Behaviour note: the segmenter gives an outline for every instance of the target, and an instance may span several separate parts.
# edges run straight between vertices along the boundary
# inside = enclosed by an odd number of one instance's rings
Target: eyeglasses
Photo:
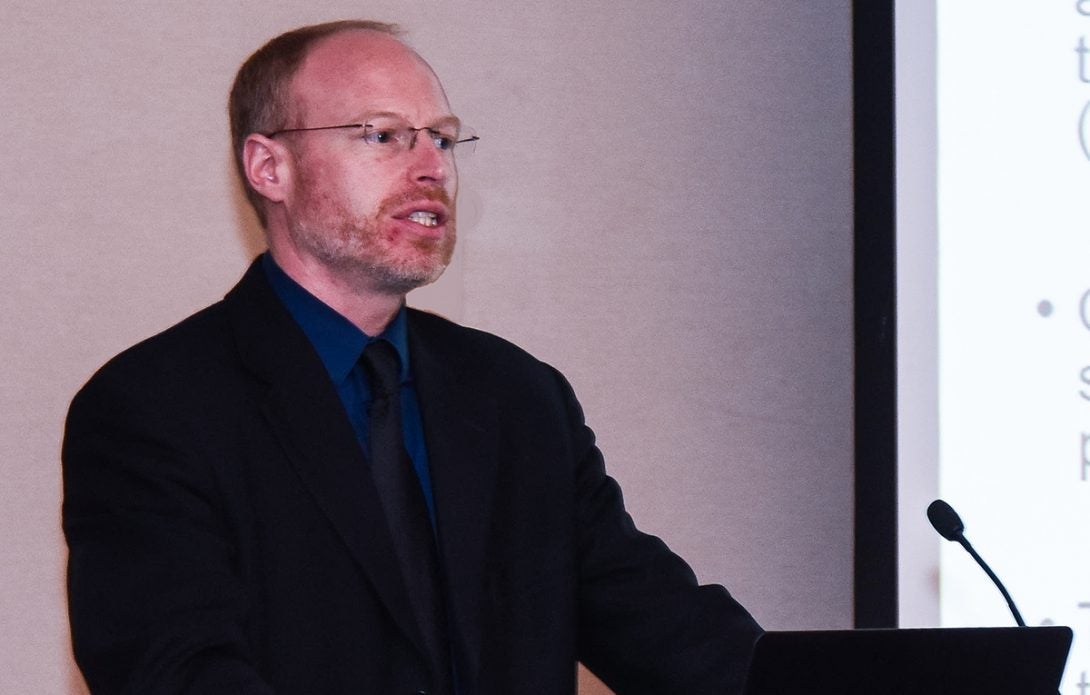
[[[420,127],[413,127],[397,120],[386,120],[373,119],[372,122],[313,127],[280,129],[264,135],[272,139],[282,134],[303,132],[348,129],[361,129],[362,133],[358,139],[385,157],[392,157],[412,149],[419,133],[426,132],[432,145],[441,152],[453,155],[456,148],[459,155],[467,155],[473,152],[476,142],[481,139],[470,130],[454,126]]]

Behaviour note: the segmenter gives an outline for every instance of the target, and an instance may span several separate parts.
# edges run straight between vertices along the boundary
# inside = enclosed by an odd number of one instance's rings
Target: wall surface
[[[410,300],[515,341],[569,375],[637,522],[688,558],[702,581],[724,583],[769,628],[849,627],[852,595],[850,1],[801,3],[778,0],[633,0],[620,11],[614,3],[379,0],[367,3],[194,0],[173,6],[144,1],[100,3],[8,0],[0,27],[0,283],[0,384],[0,635],[0,692],[84,693],[69,651],[63,579],[65,550],[59,527],[59,441],[68,400],[106,358],[222,296],[261,247],[261,237],[232,177],[223,103],[236,66],[265,39],[300,24],[361,15],[399,22],[442,77],[456,111],[483,136],[475,156],[462,164],[461,245],[448,276]],[[583,691],[602,692],[587,678]]]

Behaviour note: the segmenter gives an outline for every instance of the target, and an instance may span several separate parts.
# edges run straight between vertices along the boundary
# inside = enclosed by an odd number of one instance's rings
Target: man
[[[267,235],[268,249],[224,300],[113,359],[77,394],[70,412],[63,451],[71,624],[76,658],[93,693],[364,693],[555,694],[575,691],[575,662],[580,659],[619,693],[725,693],[738,691],[758,626],[722,587],[699,587],[689,568],[657,539],[635,530],[569,387],[558,373],[503,340],[404,307],[405,293],[440,276],[455,245],[456,144],[468,140],[430,67],[399,40],[393,26],[370,22],[341,22],[298,29],[272,40],[241,67],[229,107],[238,169]]]

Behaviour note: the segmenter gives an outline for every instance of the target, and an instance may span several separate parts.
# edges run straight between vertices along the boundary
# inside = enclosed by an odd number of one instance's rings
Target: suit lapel
[[[409,605],[409,599],[399,575],[389,532],[364,456],[334,388],[311,344],[269,287],[258,262],[254,263],[238,286],[226,297],[241,359],[267,387],[260,399],[262,412],[296,474],[370,580],[380,599],[388,606],[391,617],[419,648],[423,642]]]
[[[437,320],[409,311],[410,349],[415,386],[421,406],[429,464],[435,498],[441,558],[448,588],[448,614],[457,644],[462,648],[460,658],[461,682],[464,687],[475,682],[479,667],[486,559],[486,543],[492,518],[497,466],[497,407],[494,399],[485,395],[464,369],[464,356],[459,354],[457,344],[432,333],[428,324]]]

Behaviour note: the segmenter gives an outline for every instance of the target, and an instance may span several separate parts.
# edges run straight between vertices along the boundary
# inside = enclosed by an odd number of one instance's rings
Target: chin
[[[390,294],[405,294],[412,290],[435,282],[446,269],[448,264],[436,262],[425,266],[417,265],[381,265],[369,264],[366,270],[368,277],[384,292]]]

